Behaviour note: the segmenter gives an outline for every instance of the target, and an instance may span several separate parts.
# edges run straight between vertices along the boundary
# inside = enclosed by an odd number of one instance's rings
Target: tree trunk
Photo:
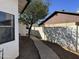
[[[31,20],[31,22],[28,32],[28,39],[30,39],[30,35],[32,26],[33,24],[33,20]]]

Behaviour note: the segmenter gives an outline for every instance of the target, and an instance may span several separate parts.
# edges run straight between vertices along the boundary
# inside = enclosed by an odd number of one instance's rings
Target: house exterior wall
[[[3,55],[4,59],[15,59],[19,54],[19,38],[18,33],[19,35],[18,28],[18,0],[0,0],[0,11],[6,12],[11,14],[15,15],[15,40],[10,42],[6,43],[0,45],[0,49],[2,49],[3,47],[4,51],[4,57]]]
[[[22,36],[26,36],[27,32],[28,34],[28,29],[26,29],[26,25],[22,23],[19,23],[19,34]]]
[[[75,26],[75,22],[70,22],[72,23],[62,23],[52,24],[54,23],[50,24],[44,24],[44,27],[64,27],[71,26]]]
[[[71,23],[46,24],[44,25],[44,33],[46,35],[48,41],[52,41],[52,42],[55,42],[56,40],[61,42],[60,43],[56,42],[57,43],[61,45],[61,44],[66,46],[63,47],[68,48],[75,51],[76,50],[76,43],[78,44],[77,48],[79,52],[79,25],[76,25],[76,23],[75,22],[71,22]],[[70,46],[69,47],[67,46],[67,43],[69,44],[68,42],[65,41],[66,39],[67,38],[67,40],[70,39],[73,42],[73,44],[70,44]],[[64,37],[66,35],[66,36],[68,36],[68,32],[70,36],[69,37],[71,37],[71,38],[68,38],[68,37]],[[60,35],[58,35],[58,32],[62,33]],[[78,30],[77,30],[77,26],[78,26]],[[58,35],[58,37],[54,35]],[[64,29],[64,31],[61,31],[62,30]],[[73,32],[70,34],[70,32]],[[77,39],[77,42],[76,42],[76,39]],[[55,31],[57,32],[56,34]],[[67,30],[68,28],[69,30]],[[65,32],[67,30],[67,32]],[[64,39],[62,37],[64,37]],[[61,41],[60,39],[62,39]],[[78,34],[77,34],[78,31]],[[78,35],[78,38],[77,35]],[[55,34],[53,35],[53,34]],[[63,35],[65,35],[63,36]],[[59,36],[61,36],[59,37]],[[71,39],[71,38],[73,38]],[[56,39],[54,40],[54,39]],[[72,39],[74,39],[72,40]],[[73,40],[75,40],[73,41]],[[60,30],[60,31],[59,30]],[[47,36],[48,36],[48,37]],[[55,37],[54,36],[55,36]],[[56,38],[57,38],[57,39]],[[52,39],[53,39],[53,40]],[[57,39],[58,39],[58,40]]]
[[[79,16],[78,15],[63,14],[63,13],[58,13],[49,19],[48,21],[45,22],[43,26],[48,28],[51,27],[51,29],[54,28],[54,27],[57,28],[58,27],[72,28],[70,31],[75,32],[75,34],[74,34],[76,37],[74,37],[75,40],[78,39],[77,42],[74,43],[78,43],[78,46],[77,47],[79,51],[79,38],[77,36],[79,36],[79,25],[78,25],[78,30],[77,30],[77,25],[76,25],[76,22],[79,22]],[[48,32],[50,29],[48,29]],[[75,29],[72,31],[72,29]],[[50,36],[49,34],[48,36]],[[44,29],[45,30],[45,29]],[[52,31],[52,30],[51,30]],[[78,33],[77,33],[78,32]]]
[[[44,26],[36,27],[32,27],[32,30],[36,30],[39,31],[40,34],[42,38],[42,40],[48,40],[46,34],[44,32],[44,27],[52,27],[50,28],[57,27],[69,27],[67,26],[72,27],[74,27],[75,29],[76,26],[74,22],[72,23],[65,23],[53,24],[45,24]]]
[[[78,15],[74,15],[66,14],[58,13],[52,17],[47,21],[43,24],[51,24],[64,23],[68,23],[75,22],[79,22],[79,16]]]
[[[47,40],[47,38],[45,34],[44,35],[43,27],[32,27],[32,30],[40,31],[39,32],[42,38],[42,40]]]

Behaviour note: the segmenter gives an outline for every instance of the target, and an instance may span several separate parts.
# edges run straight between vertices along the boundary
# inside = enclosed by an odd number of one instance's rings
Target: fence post
[[[77,49],[78,39],[78,25],[76,25],[76,51],[77,53]]]
[[[1,59],[4,59],[4,49],[2,47],[2,50],[0,50],[1,55]]]
[[[2,59],[4,59],[4,49],[2,49]]]

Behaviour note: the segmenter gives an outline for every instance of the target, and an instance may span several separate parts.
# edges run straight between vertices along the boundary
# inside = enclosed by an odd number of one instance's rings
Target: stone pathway
[[[35,37],[31,36],[31,37],[34,42],[34,43],[38,50],[40,55],[41,59],[60,59],[55,52],[50,49],[52,48],[50,48],[38,39]]]

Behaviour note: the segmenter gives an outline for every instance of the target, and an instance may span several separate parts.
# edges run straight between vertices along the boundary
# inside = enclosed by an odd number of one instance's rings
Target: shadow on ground
[[[42,41],[51,48],[60,58],[61,59],[79,59],[79,56],[68,51],[67,51],[57,44],[56,43],[52,43],[47,41]]]
[[[15,59],[40,59],[40,57],[38,51],[33,42],[31,39],[27,39],[27,37],[25,37],[21,36],[19,42],[19,50],[20,48],[19,52],[20,54],[18,58]]]

